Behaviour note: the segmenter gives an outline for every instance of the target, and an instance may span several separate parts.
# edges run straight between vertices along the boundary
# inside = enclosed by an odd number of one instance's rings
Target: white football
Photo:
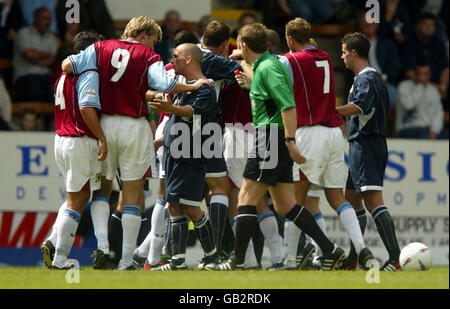
[[[400,265],[403,270],[411,271],[415,271],[420,270],[420,271],[427,270],[432,267],[432,258],[431,253],[428,247],[422,243],[414,242],[407,245],[401,250],[400,257]]]

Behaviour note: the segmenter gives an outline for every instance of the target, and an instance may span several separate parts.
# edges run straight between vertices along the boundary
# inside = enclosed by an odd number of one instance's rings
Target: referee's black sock
[[[357,218],[359,223],[362,234],[364,235],[365,230],[367,225],[367,217],[365,209],[361,209],[356,211]],[[349,259],[352,260],[356,260],[357,258],[357,254],[352,241],[350,241],[350,250],[348,256]]]
[[[245,256],[248,244],[254,233],[257,225],[257,213],[256,206],[250,205],[244,205],[238,207],[238,214],[236,224],[236,236],[234,251],[236,260],[234,261],[238,264],[243,264],[245,261]]]
[[[261,262],[264,248],[265,238],[258,223],[256,226],[254,234],[252,238],[254,251],[256,259],[259,265],[261,265]]]
[[[273,205],[273,201],[272,203],[268,204],[269,209],[275,214],[275,217],[277,221],[278,227],[278,229],[280,237],[284,238],[284,225],[285,221],[284,217],[278,214],[275,210]],[[269,201],[267,202],[269,203]]]
[[[398,262],[400,253],[399,245],[398,244],[393,220],[386,206],[382,205],[374,209],[371,214],[376,224],[378,232],[388,252],[390,261],[394,261]]]
[[[318,244],[322,251],[324,255],[331,253],[334,249],[334,244],[330,241],[317,224],[314,218],[303,206],[296,205],[284,216],[296,224],[296,226],[308,235]]]
[[[120,259],[122,252],[122,245],[123,233],[121,219],[123,214],[118,210],[116,209],[111,216],[108,225],[108,238],[110,250],[112,252],[114,252],[115,259]]]

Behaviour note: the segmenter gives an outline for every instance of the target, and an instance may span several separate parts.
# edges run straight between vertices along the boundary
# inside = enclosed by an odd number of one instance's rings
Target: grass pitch
[[[255,271],[214,272],[204,271],[149,272],[139,271],[101,271],[90,268],[81,268],[79,277],[80,283],[66,283],[67,271],[57,271],[34,267],[7,267],[0,269],[0,289],[45,289],[49,288],[56,289],[191,289],[341,289],[449,289],[449,268],[435,268],[422,272],[380,272],[379,283],[366,283],[367,272],[361,271],[334,271],[330,272],[318,271],[285,271],[281,272]]]

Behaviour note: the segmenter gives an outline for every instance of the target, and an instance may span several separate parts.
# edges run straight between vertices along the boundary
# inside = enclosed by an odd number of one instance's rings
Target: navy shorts
[[[196,206],[200,207],[203,198],[206,170],[206,164],[194,159],[175,159],[168,153],[164,153],[165,173],[166,202],[177,202],[184,205],[191,206]]]
[[[387,163],[388,153],[386,138],[382,136],[365,136],[350,142],[349,155],[349,174],[347,180],[346,189],[354,190],[358,193],[366,191],[383,191],[383,182]]]
[[[248,179],[256,181],[272,186],[274,186],[278,183],[293,183],[293,162],[290,156],[284,140],[284,129],[271,130],[271,134],[268,134],[269,130],[265,130],[257,129],[255,136],[255,144],[251,154],[248,159],[245,168],[243,176]],[[275,140],[277,144],[277,147],[273,147],[270,142]],[[268,137],[272,134],[272,138]],[[277,150],[275,154],[275,149]]]
[[[209,159],[206,159],[206,166],[207,170],[206,175],[205,177],[210,178],[216,178],[223,177],[227,176],[227,168],[225,160],[223,157],[213,157]]]

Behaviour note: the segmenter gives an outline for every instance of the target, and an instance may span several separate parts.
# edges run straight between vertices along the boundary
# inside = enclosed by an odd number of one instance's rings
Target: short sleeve
[[[69,56],[69,59],[72,67],[73,73],[74,75],[78,75],[81,72],[89,70],[98,69],[96,63],[96,52],[94,47],[94,43],[78,54]]]
[[[149,66],[148,71],[148,87],[157,91],[169,93],[176,87],[177,81],[169,77],[167,72],[165,69],[164,64],[161,60],[156,62],[155,62]]]
[[[265,66],[262,72],[264,79],[265,84],[268,91],[274,102],[281,112],[285,110],[296,106],[295,101],[293,90],[293,86],[287,71],[282,65],[275,62],[276,63]]]
[[[100,110],[101,108],[99,94],[99,74],[95,71],[89,71],[81,74],[79,78],[77,83],[78,103],[80,108],[85,107],[91,107]]]
[[[364,115],[370,112],[374,104],[375,96],[370,93],[374,91],[369,79],[365,78],[360,78],[354,85],[354,92],[352,101],[348,102],[355,105],[361,110]]]
[[[294,79],[293,72],[291,65],[287,57],[283,56],[281,56],[277,58],[284,66],[287,70],[288,71],[291,78],[291,82],[294,83]]]

